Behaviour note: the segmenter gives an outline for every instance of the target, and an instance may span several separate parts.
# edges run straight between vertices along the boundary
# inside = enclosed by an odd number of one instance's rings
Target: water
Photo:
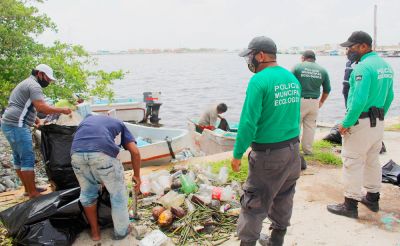
[[[214,103],[225,102],[228,106],[228,110],[225,114],[227,120],[238,121],[245,96],[245,92],[248,81],[252,74],[248,70],[243,58],[234,53],[227,53],[207,54],[174,54],[116,55],[98,56],[98,68],[108,71],[122,69],[129,72],[123,80],[115,82],[114,87],[117,97],[131,97],[142,98],[145,91],[162,91],[162,104],[160,113],[161,123],[168,127],[186,128],[186,122],[188,118],[198,118],[204,109]],[[334,123],[342,119],[345,113],[344,100],[342,94],[342,82],[346,59],[344,56],[317,56],[317,62],[328,70],[332,89],[329,97],[321,109],[318,121]],[[388,117],[400,115],[400,90],[397,79],[400,74],[400,58],[385,58],[393,67],[396,75],[394,84],[395,98],[390,109]],[[278,55],[278,63],[289,70],[300,61],[300,55]]]

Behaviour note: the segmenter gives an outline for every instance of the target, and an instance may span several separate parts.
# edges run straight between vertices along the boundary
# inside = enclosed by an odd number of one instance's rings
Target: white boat
[[[172,160],[172,153],[176,154],[189,147],[190,143],[188,131],[184,129],[160,128],[148,127],[124,122],[126,126],[137,140],[139,149],[141,155],[142,165],[157,165],[166,163]],[[129,164],[131,161],[130,153],[125,150],[121,150],[118,156],[122,163]],[[170,148],[168,142],[168,141],[170,141]]]
[[[208,155],[229,151],[233,150],[236,137],[236,133],[232,132],[227,132],[219,129],[213,130],[204,129],[202,133],[196,132],[196,125],[193,120],[189,120],[188,125],[189,133],[192,147],[196,153],[202,153]]]
[[[146,115],[146,103],[132,98],[117,98],[112,101],[105,99],[94,99],[90,102],[91,110],[96,113],[107,115],[110,111],[115,113],[114,117],[115,117],[123,121],[132,122],[140,122],[145,119]]]

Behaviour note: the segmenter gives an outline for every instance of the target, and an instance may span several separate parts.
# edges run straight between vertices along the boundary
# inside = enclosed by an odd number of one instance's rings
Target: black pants
[[[243,188],[244,194],[241,198],[241,205],[242,207],[238,222],[237,231],[240,240],[244,242],[253,242],[258,240],[262,227],[263,220],[267,217],[272,221],[271,227],[275,229],[284,229],[291,224],[289,223],[292,213],[293,203],[293,199],[295,191],[296,182],[300,175],[301,162],[299,152],[299,143],[295,143],[285,148],[274,150],[267,149],[266,151],[251,151],[249,155],[249,172],[247,180]]]

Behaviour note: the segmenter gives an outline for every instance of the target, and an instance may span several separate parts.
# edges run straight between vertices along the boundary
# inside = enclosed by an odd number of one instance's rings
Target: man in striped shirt
[[[34,169],[35,158],[32,143],[32,137],[30,128],[35,123],[39,123],[36,117],[37,111],[47,114],[61,113],[64,114],[71,114],[70,108],[58,108],[48,105],[44,100],[43,88],[48,86],[51,82],[56,80],[53,75],[53,70],[48,65],[40,64],[32,71],[32,75],[17,85],[11,93],[8,105],[1,119],[1,128],[11,147],[13,154],[14,169],[21,180],[29,197],[32,198],[40,195],[40,190],[36,189]]]

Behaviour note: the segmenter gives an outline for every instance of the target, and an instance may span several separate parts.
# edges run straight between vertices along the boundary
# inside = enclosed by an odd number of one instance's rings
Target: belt
[[[304,99],[318,99],[318,97],[301,97]]]
[[[265,151],[268,149],[272,150],[281,149],[288,147],[292,144],[294,144],[299,143],[299,139],[300,138],[296,137],[294,138],[280,142],[274,143],[257,143],[253,142],[251,145],[253,151]]]
[[[375,127],[376,125],[376,120],[378,119],[381,121],[385,120],[384,119],[384,109],[382,108],[371,107],[368,112],[362,112],[359,117],[359,119],[363,119],[368,118],[370,119],[370,125],[371,127]],[[359,123],[357,119],[356,125]]]

